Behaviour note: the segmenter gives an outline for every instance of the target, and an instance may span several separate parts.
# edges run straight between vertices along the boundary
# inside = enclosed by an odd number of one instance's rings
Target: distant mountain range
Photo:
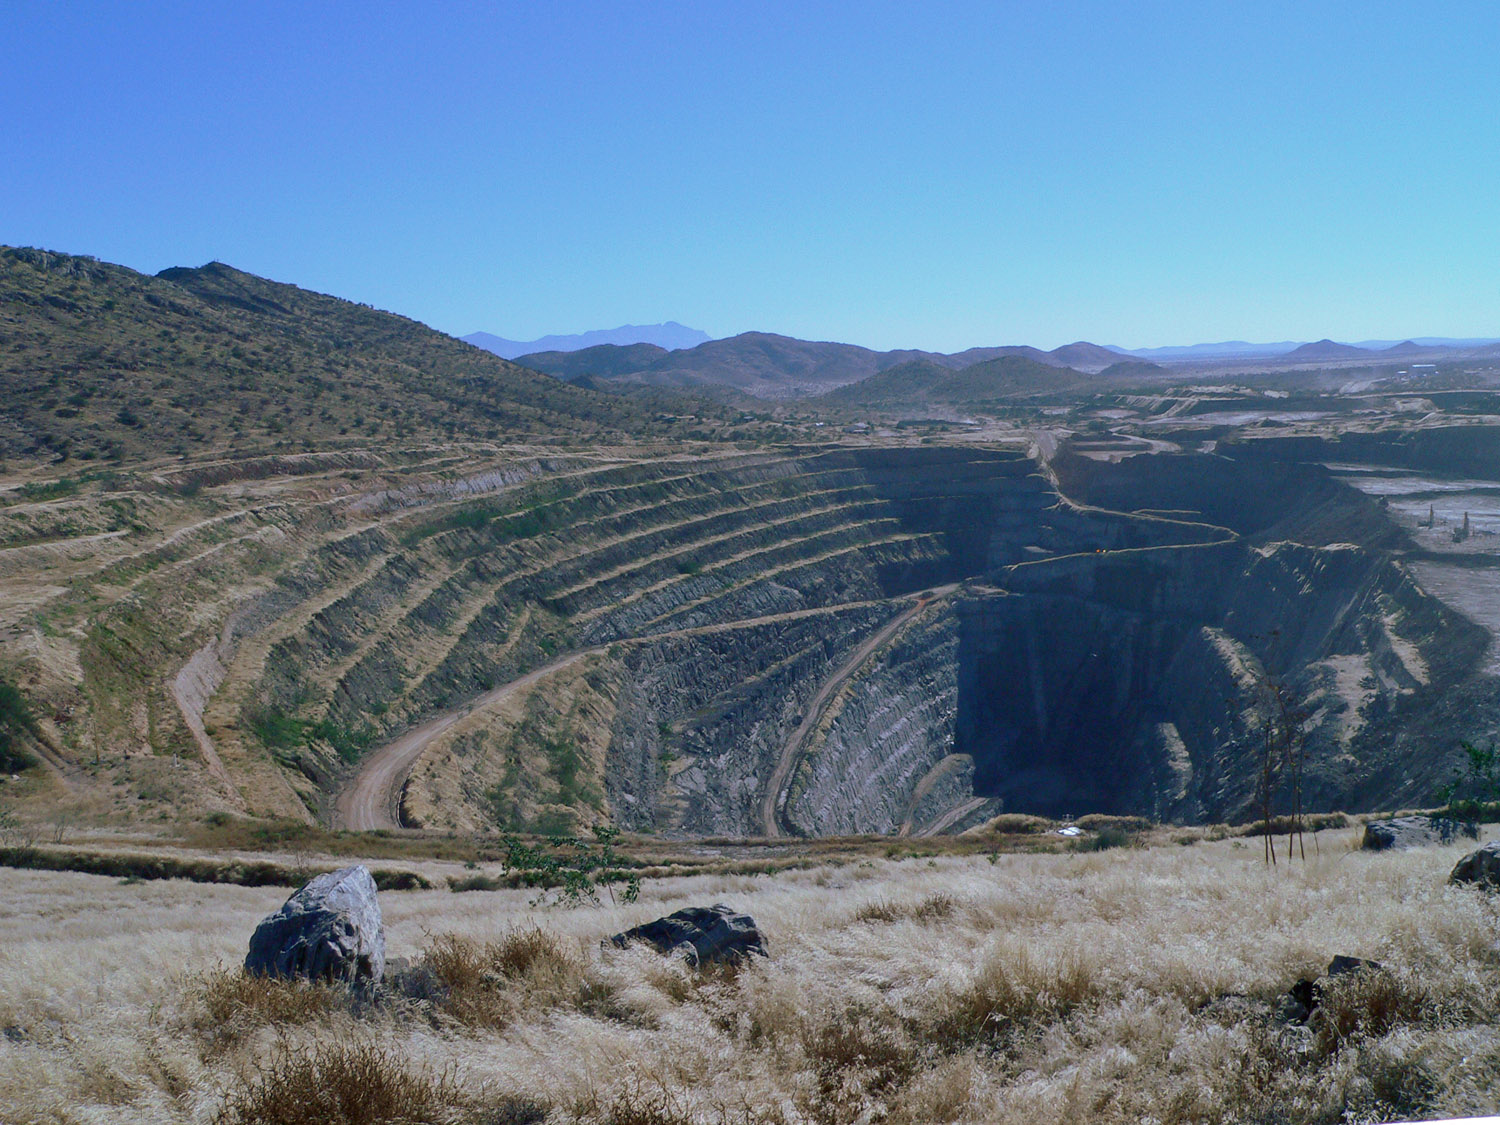
[[[727,387],[762,398],[788,398],[822,394],[839,387],[865,380],[892,367],[920,361],[942,370],[957,371],[1005,357],[1022,357],[1042,368],[1068,369],[1072,375],[1097,373],[1121,362],[1122,355],[1094,344],[1078,342],[1047,351],[1025,346],[974,348],[953,355],[909,349],[880,352],[850,344],[808,341],[769,333],[751,332],[672,351],[646,344],[620,345],[606,344],[573,351],[551,350],[517,356],[518,364],[574,381],[588,376],[612,381],[675,387]]]
[[[600,345],[626,346],[636,344],[650,344],[664,350],[690,348],[714,339],[705,332],[670,321],[653,325],[625,325],[615,329],[590,331],[574,335],[551,335],[528,341],[515,341],[479,331],[463,337],[464,341],[507,359],[513,359],[524,354],[543,352],[571,352]]]
[[[1500,343],[1500,338],[1457,338],[1417,337],[1404,340],[1366,340],[1344,345],[1327,339],[1311,343],[1292,341],[1253,343],[1238,340],[1190,345],[1132,349],[1109,345],[1109,350],[1119,354],[1159,361],[1191,362],[1242,358],[1249,360],[1264,357],[1290,357],[1295,354],[1304,359],[1361,358],[1382,353],[1393,357],[1400,354],[1412,354],[1448,348],[1465,350]],[[1332,349],[1348,349],[1337,353]]]
[[[1345,343],[1335,341],[1255,343],[1240,341],[1135,349],[1077,341],[1048,351],[1024,345],[978,347],[951,354],[912,349],[877,351],[853,344],[804,340],[766,332],[747,332],[720,340],[672,321],[661,325],[635,326],[520,342],[476,332],[464,340],[529,368],[587,387],[646,387],[732,391],[770,400],[826,395],[842,387],[868,383],[849,396],[835,396],[833,401],[919,401],[953,405],[979,397],[1058,390],[1084,376],[1153,382],[1169,374],[1165,365],[1214,366],[1267,362],[1275,368],[1389,362],[1500,353],[1500,339],[1423,338]],[[1005,358],[1022,358],[1032,365],[987,368],[968,381],[944,378],[942,372],[961,372]],[[1067,372],[1062,379],[1041,377],[1048,368]],[[873,377],[897,369],[891,379],[871,382]]]

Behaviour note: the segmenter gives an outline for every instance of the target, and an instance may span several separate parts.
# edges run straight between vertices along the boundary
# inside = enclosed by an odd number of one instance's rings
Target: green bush
[[[16,686],[8,681],[0,680],[0,772],[16,772],[34,765],[35,757],[22,746],[22,738],[26,735],[35,733],[35,722],[28,703],[24,696]]]
[[[1135,840],[1133,834],[1118,826],[1104,826],[1093,835],[1086,837],[1076,842],[1077,849],[1081,851],[1102,851],[1122,847],[1134,846]]]
[[[1495,804],[1500,798],[1500,748],[1493,742],[1483,747],[1465,741],[1460,743],[1464,756],[1463,766],[1456,769],[1452,781],[1440,792],[1445,804],[1440,817],[1452,823],[1462,834],[1477,839],[1479,824],[1494,817]]]
[[[558,901],[575,906],[587,902],[599,904],[598,888],[606,888],[613,900],[615,884],[624,884],[622,897],[625,902],[634,902],[640,891],[640,876],[623,869],[626,862],[614,849],[620,834],[617,828],[596,825],[592,830],[593,840],[559,835],[550,837],[538,845],[532,845],[511,834],[503,837],[505,867],[525,886],[556,889]]]
[[[67,477],[51,482],[35,482],[23,484],[18,491],[25,500],[40,501],[69,497],[76,494],[79,486],[77,481]]]

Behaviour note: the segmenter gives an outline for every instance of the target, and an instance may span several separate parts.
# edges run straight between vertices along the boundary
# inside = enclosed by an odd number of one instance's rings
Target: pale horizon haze
[[[480,330],[517,340],[672,320],[723,337],[751,329],[876,347],[944,350],[1012,342],[1049,348],[1078,339],[1133,348],[1215,341],[1500,336],[1500,150],[1493,111],[1500,102],[1500,9],[1488,4],[756,4],[389,5],[18,3],[0,13],[8,53],[0,81],[0,242],[88,254],[145,271],[215,261],[414,317],[457,336]]]

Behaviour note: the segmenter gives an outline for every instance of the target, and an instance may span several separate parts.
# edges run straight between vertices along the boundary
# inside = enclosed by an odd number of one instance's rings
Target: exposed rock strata
[[[958,746],[976,759],[976,790],[1003,798],[1011,810],[1060,814],[1084,810],[1155,815],[1173,819],[1231,819],[1249,815],[1267,684],[1284,682],[1308,717],[1304,807],[1342,805],[1355,785],[1386,785],[1413,768],[1388,750],[1392,730],[1411,730],[1437,695],[1472,668],[1485,644],[1477,629],[1420,590],[1398,566],[1357,548],[1319,549],[1284,543],[1258,550],[1239,543],[1075,558],[1015,568],[1005,576],[1006,592],[961,604]],[[1352,691],[1340,670],[1351,660],[1366,671]]]
[[[957,628],[952,613],[943,609],[909,626],[839,692],[806,750],[801,768],[794,774],[785,818],[806,836],[891,832],[903,824],[918,783],[952,751],[957,703]],[[961,770],[933,796],[933,803],[948,796],[950,805],[969,796],[959,779],[968,780]]]
[[[969,581],[971,590],[932,608],[827,692],[784,792],[784,825],[803,833],[920,831],[983,796],[1016,810],[1133,812],[1180,819],[1242,816],[1249,800],[1260,691],[1269,676],[1287,682],[1310,715],[1308,806],[1415,803],[1446,775],[1446,760],[1422,748],[1457,727],[1482,689],[1471,673],[1485,637],[1431,599],[1379,552],[1401,539],[1377,506],[1316,467],[1214,457],[1140,456],[1112,465],[1063,454],[1050,468],[1010,450],[929,446],[744,452],[653,460],[533,457],[409,481],[392,472],[374,489],[303,517],[318,543],[234,604],[261,606],[240,626],[199,633],[178,660],[171,705],[211,766],[211,747],[252,810],[315,809],[364,749],[577,651],[592,650],[587,671],[551,685],[561,709],[516,701],[457,723],[412,772],[404,805],[425,823],[483,829],[505,808],[509,827],[611,819],[628,828],[675,833],[752,833],[779,757],[828,678],[924,590]],[[282,793],[260,782],[257,773],[276,772]]]

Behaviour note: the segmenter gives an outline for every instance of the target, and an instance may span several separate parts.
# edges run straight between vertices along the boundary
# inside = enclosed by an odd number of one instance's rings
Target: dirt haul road
[[[583,659],[606,651],[612,645],[602,645],[574,652],[496,688],[459,707],[441,713],[374,751],[361,763],[359,770],[335,799],[333,827],[356,831],[400,828],[399,806],[402,787],[411,769],[429,744],[460,719],[535,685],[540,680]],[[825,682],[808,710],[808,718],[783,751],[769,804],[771,823],[775,822],[775,796],[790,774],[803,739],[832,693],[896,630],[923,609],[959,588],[956,584],[940,587],[883,627]],[[705,634],[812,616],[819,616],[882,603],[859,601],[678,630],[612,642],[626,645],[656,642],[671,637]]]
[[[957,583],[936,589],[930,597],[919,598],[915,604],[883,626],[859,647],[850,658],[826,679],[806,708],[805,717],[785,745],[762,800],[761,811],[762,830],[767,837],[786,835],[780,817],[783,792],[798,761],[802,747],[835,692],[888,640],[900,629],[935,601],[944,598],[957,588]]]
[[[439,714],[377,750],[366,759],[350,785],[338,795],[335,805],[335,826],[356,831],[400,828],[399,807],[402,783],[428,743],[463,717],[534,685],[540,680],[589,656],[605,650],[602,646],[572,653],[478,697],[465,705]]]

